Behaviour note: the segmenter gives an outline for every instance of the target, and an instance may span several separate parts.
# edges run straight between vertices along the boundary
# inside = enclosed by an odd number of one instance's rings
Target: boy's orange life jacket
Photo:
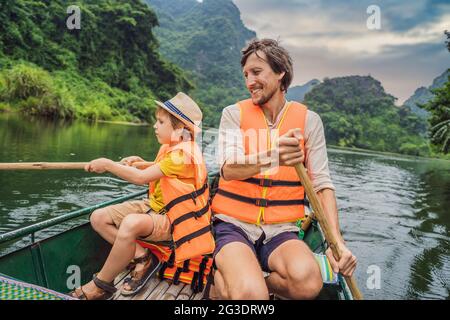
[[[192,258],[179,263],[174,263],[173,258],[172,251],[170,247],[157,244],[154,244],[138,240],[138,243],[142,246],[148,248],[151,252],[157,256],[159,260],[163,262],[162,266],[158,273],[160,279],[167,279],[172,280],[175,285],[181,282],[188,284],[190,284],[193,293],[202,292],[206,285],[207,284],[208,276],[210,276],[213,263],[212,257],[203,255]]]
[[[300,182],[294,167],[286,166],[279,166],[245,180],[236,180],[226,181],[221,177],[219,181],[219,188],[212,202],[212,211],[216,213],[225,214],[245,222],[256,224],[264,223],[268,224],[290,222],[296,221],[304,217],[304,189]],[[253,104],[251,99],[238,102],[241,113],[240,126],[242,134],[245,155],[253,154],[272,149],[273,140],[284,134],[290,129],[299,128],[303,137],[306,121],[307,107],[297,102],[290,102],[286,108],[279,124],[276,130],[270,130],[267,125],[266,119],[261,107]],[[304,140],[300,139],[300,146],[305,153]]]
[[[162,211],[166,213],[170,221],[172,230],[173,244],[176,263],[205,254],[213,253],[215,245],[211,227],[211,212],[209,200],[209,193],[206,167],[203,161],[202,153],[195,142],[182,142],[174,146],[162,145],[155,160],[157,162],[170,152],[177,150],[182,150],[184,157],[184,164],[194,164],[195,170],[195,185],[185,183],[175,178],[163,176],[160,180],[160,184],[163,200],[165,206]],[[154,192],[155,186],[155,181],[150,184],[150,192]]]

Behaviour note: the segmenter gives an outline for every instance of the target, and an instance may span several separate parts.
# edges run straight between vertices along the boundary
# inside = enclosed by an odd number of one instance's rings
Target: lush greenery
[[[240,64],[241,50],[245,45],[246,41],[257,36],[254,32],[247,29],[242,23],[239,10],[231,0],[205,0],[201,3],[195,0],[145,0],[154,9],[158,17],[160,26],[155,32],[161,44],[161,53],[171,61],[189,71],[192,79],[196,85],[196,89],[192,91],[192,95],[205,111],[205,125],[218,125],[222,109],[226,106],[249,96],[245,88]]]
[[[441,152],[445,154],[449,153],[450,149],[450,80],[442,87],[432,91],[435,95],[434,99],[424,106],[431,114],[429,121],[431,126],[430,129],[430,135],[431,141],[436,148],[438,152]]]
[[[339,78],[326,79],[311,90],[305,97],[305,102],[310,109],[319,113],[324,124],[327,143],[345,147],[354,147],[375,150],[425,156],[429,155],[429,147],[425,138],[417,133],[424,130],[425,123],[406,107],[396,107],[394,103],[395,98],[385,92],[379,81],[369,76],[351,76]]]
[[[157,24],[157,17],[151,9],[139,0],[122,1],[118,0],[106,0],[102,1],[88,0],[67,2],[63,0],[46,1],[28,0],[3,0],[0,5],[0,110],[19,109],[28,113],[67,118],[80,117],[134,121],[149,120],[153,112],[154,98],[167,99],[179,90],[189,91],[193,86],[180,69],[160,56],[158,52],[158,43],[153,34],[153,29]],[[66,12],[68,5],[78,5],[81,10],[81,30],[69,30],[66,25],[66,21],[69,16]]]
[[[431,141],[435,150],[444,154],[448,154],[450,150],[450,68],[447,71],[447,82],[441,88],[433,89],[434,98],[422,107],[430,112],[431,116],[429,118],[430,128],[429,132]],[[446,31],[447,39],[446,43],[449,53],[450,51],[450,33]]]

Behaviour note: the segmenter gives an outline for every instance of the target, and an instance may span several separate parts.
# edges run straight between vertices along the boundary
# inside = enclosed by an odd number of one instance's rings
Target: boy
[[[149,200],[131,201],[97,210],[91,216],[92,226],[100,235],[114,245],[102,269],[91,282],[73,291],[72,295],[81,299],[109,299],[115,291],[112,280],[127,266],[134,256],[136,266],[130,278],[126,279],[122,292],[123,296],[134,294],[144,286],[147,281],[158,268],[159,262],[155,256],[136,244],[135,240],[139,239],[149,241],[178,241],[175,253],[177,260],[184,260],[196,255],[211,253],[214,249],[214,242],[210,229],[210,214],[206,184],[207,174],[200,150],[193,140],[195,134],[200,132],[199,125],[202,119],[201,110],[191,98],[183,93],[178,93],[175,97],[163,103],[157,100],[156,122],[154,126],[156,137],[162,146],[154,163],[142,171],[132,166],[136,162],[144,161],[139,157],[127,157],[119,164],[104,158],[93,160],[86,166],[85,171],[100,173],[107,171],[134,184],[150,184]],[[205,213],[193,220],[188,214],[201,211]],[[189,241],[179,242],[183,239],[189,239]]]

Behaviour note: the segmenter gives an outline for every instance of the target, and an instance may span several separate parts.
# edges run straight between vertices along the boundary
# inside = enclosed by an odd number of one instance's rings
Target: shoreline
[[[437,160],[450,161],[450,159],[446,159],[445,156],[439,157],[431,157],[417,156],[399,153],[366,149],[354,147],[345,147],[334,145],[330,145],[326,144],[328,149],[332,149],[364,153],[372,154],[376,154],[390,156],[398,156],[414,160]],[[134,126],[139,127],[151,127],[151,123],[143,122],[138,123],[118,120],[92,120],[84,118],[70,119],[69,121],[81,121],[91,123],[102,123],[120,125]],[[8,109],[6,110],[0,110],[0,115],[5,114],[15,114],[20,115],[20,111]],[[209,129],[213,129],[218,130],[218,128],[212,127],[203,127],[203,132],[205,132]],[[34,117],[34,115],[28,115],[26,116]]]

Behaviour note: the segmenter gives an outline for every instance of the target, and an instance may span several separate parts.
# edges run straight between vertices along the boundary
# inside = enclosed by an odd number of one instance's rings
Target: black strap
[[[189,272],[189,269],[190,259],[186,260],[185,260],[183,264],[183,272]]]
[[[174,266],[175,258],[175,250],[172,250],[171,254],[167,262],[169,268],[172,268]]]
[[[178,285],[179,284],[179,280],[181,272],[182,272],[182,268],[177,267],[176,271],[173,278],[173,283],[174,285]]]
[[[192,290],[194,294],[199,292],[198,289],[197,282],[198,284],[198,274],[199,276],[198,272],[194,272],[194,273],[191,283],[191,290]]]
[[[208,212],[210,207],[208,202],[207,205],[201,209],[197,211],[192,211],[185,214],[184,214],[173,221],[171,228],[172,228],[172,234],[173,232],[173,228],[177,225],[186,220],[193,218],[197,219],[199,218]]]
[[[209,259],[208,257],[204,256],[201,263],[199,267],[199,273],[198,286],[199,292],[203,291],[204,286],[203,282],[204,276],[204,272],[206,268],[206,265]]]
[[[196,198],[204,193],[208,188],[208,184],[206,182],[201,188],[191,193],[183,195],[169,202],[162,210],[165,210],[165,212],[169,212],[172,207],[181,202],[191,199],[196,203]]]
[[[196,231],[181,238],[177,241],[175,241],[175,247],[178,248],[186,242],[202,235],[206,233],[211,232],[211,227],[212,226],[208,225],[207,226]]]
[[[163,263],[159,271],[159,279],[162,280],[164,279],[164,275],[165,271],[167,268],[168,264],[167,262],[163,262]]]
[[[211,271],[207,277],[207,281],[202,300],[211,300],[210,295],[210,291],[211,285],[214,285],[214,278],[212,274],[212,269]]]
[[[252,198],[243,196],[233,193],[221,189],[217,189],[217,193],[223,196],[239,201],[252,204],[260,207],[277,206],[303,205],[304,205],[304,199],[282,200],[271,200],[260,198]]]
[[[264,187],[280,186],[293,187],[298,187],[302,185],[300,181],[275,180],[262,178],[249,178],[241,181],[245,182],[258,185]]]

